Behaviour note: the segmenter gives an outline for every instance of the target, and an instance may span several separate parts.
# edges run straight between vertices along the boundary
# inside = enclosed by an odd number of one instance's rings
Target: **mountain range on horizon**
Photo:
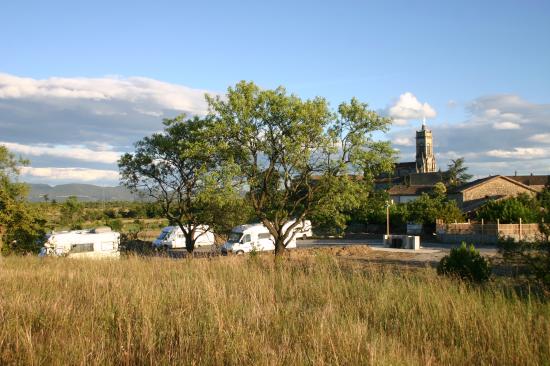
[[[145,199],[136,194],[132,193],[126,188],[122,186],[104,187],[91,184],[82,184],[78,183],[62,184],[53,186],[46,184],[25,183],[30,187],[29,191],[28,200],[32,202],[38,202],[48,200],[64,201],[71,196],[76,196],[81,201],[142,201]]]

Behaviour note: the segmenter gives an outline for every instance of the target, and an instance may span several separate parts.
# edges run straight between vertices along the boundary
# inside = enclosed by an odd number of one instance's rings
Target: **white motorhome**
[[[263,224],[259,223],[258,224],[242,225],[235,227],[231,232],[226,243],[221,247],[222,254],[234,253],[235,254],[242,254],[253,251],[268,251],[275,250],[274,238]],[[286,248],[296,248],[296,240],[294,235],[286,240]],[[290,226],[292,222],[288,222],[285,226]]]
[[[186,244],[186,240],[183,232],[179,226],[169,226],[164,228],[163,228],[159,236],[153,242],[153,246],[156,248],[172,249],[181,248],[185,248]],[[195,237],[196,239],[195,246],[209,246],[215,244],[215,237],[213,232],[209,230],[209,227],[205,225],[199,225],[195,231]]]
[[[120,239],[120,233],[111,231],[110,227],[99,227],[91,230],[83,230],[56,232],[47,235],[47,239],[43,247],[40,252],[39,256],[43,257],[48,256],[61,256],[73,258],[118,258],[120,255],[119,249]]]

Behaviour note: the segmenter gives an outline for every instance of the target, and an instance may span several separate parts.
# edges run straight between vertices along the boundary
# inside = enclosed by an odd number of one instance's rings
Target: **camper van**
[[[164,228],[163,228],[159,236],[153,242],[153,246],[156,248],[168,249],[185,248],[186,242],[183,232],[179,226],[169,226]],[[215,244],[215,237],[213,232],[209,231],[209,227],[205,225],[199,225],[195,231],[195,237],[196,239],[195,246],[209,246]]]
[[[231,253],[238,254],[243,254],[253,251],[268,251],[275,250],[274,239],[267,228],[263,224],[259,223],[258,224],[242,225],[235,227],[231,232],[226,243],[221,247],[222,254],[227,254]],[[286,248],[296,248],[296,240],[293,235],[292,237],[287,239],[287,243]],[[285,226],[289,226],[292,222],[288,222]]]
[[[74,258],[118,258],[120,255],[119,249],[120,239],[120,233],[111,231],[110,227],[99,227],[91,230],[79,230],[73,231],[53,232],[46,236],[46,241],[40,252],[39,256],[43,257],[48,256],[60,256]]]
[[[313,236],[311,220],[302,220],[301,224],[298,224],[295,230],[296,234],[295,233],[296,238],[306,239]]]

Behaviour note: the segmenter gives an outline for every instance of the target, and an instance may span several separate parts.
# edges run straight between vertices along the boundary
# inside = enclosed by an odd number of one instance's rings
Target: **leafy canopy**
[[[166,218],[181,228],[186,238],[186,245],[189,252],[193,251],[196,238],[195,232],[198,225],[207,224],[215,229],[217,218],[216,212],[237,198],[233,186],[236,166],[225,159],[225,164],[219,164],[227,148],[223,139],[214,133],[215,129],[211,119],[198,117],[186,118],[184,114],[173,119],[164,120],[165,130],[161,133],[156,133],[137,142],[133,154],[128,153],[122,156],[119,162],[122,184],[135,192],[142,192],[153,198],[159,203]]]
[[[26,201],[28,190],[26,185],[17,181],[20,167],[29,163],[28,161],[16,158],[5,146],[0,145],[0,250],[1,254],[36,252],[39,248],[39,244],[38,240],[43,237],[44,233],[43,225],[44,221],[37,213],[31,209]]]
[[[367,105],[354,99],[349,103],[342,103],[336,112],[331,111],[326,100],[322,98],[303,100],[294,95],[289,95],[283,87],[272,90],[263,90],[253,83],[244,81],[230,88],[224,97],[207,97],[212,117],[217,121],[217,129],[228,143],[228,157],[239,166],[247,194],[255,213],[275,238],[276,255],[284,251],[285,242],[302,219],[317,209],[318,217],[332,217],[344,221],[337,215],[351,202],[337,197],[348,195],[361,184],[370,184],[378,171],[389,170],[392,164],[393,151],[388,143],[375,141],[372,136],[374,132],[387,130],[391,121],[368,109]],[[361,175],[364,179],[349,180],[350,175]]]

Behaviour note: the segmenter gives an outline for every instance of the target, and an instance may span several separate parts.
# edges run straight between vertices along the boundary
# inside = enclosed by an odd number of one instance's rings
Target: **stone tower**
[[[432,131],[426,128],[425,119],[423,122],[421,131],[416,131],[416,169],[418,173],[422,173],[435,172],[436,168],[435,158],[433,152],[433,142]]]

